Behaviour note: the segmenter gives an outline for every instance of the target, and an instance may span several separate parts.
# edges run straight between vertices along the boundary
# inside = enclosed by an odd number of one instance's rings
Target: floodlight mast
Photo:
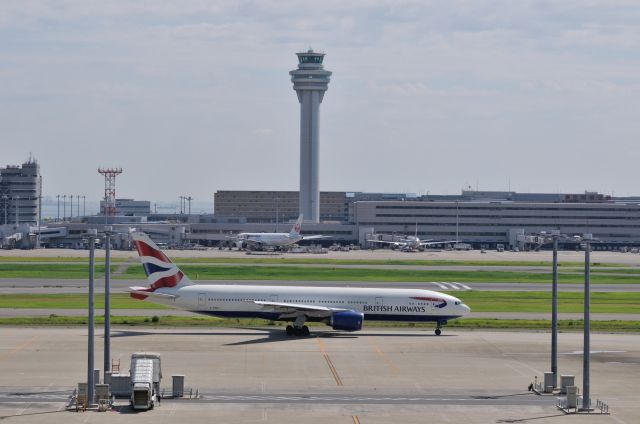
[[[585,246],[584,297],[584,326],[583,369],[583,393],[582,410],[586,411],[590,410],[590,258],[591,242],[594,240],[592,234],[584,234],[582,238]]]
[[[122,168],[98,168],[98,172],[105,177],[104,199],[105,197],[104,213],[105,217],[110,216],[116,216],[116,177],[123,172]]]

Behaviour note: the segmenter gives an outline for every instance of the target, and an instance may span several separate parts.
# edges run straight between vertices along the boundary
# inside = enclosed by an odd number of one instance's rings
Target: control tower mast
[[[306,221],[318,223],[320,216],[319,175],[319,108],[330,80],[331,72],[324,69],[322,64],[325,54],[316,52],[311,49],[305,52],[297,53],[299,63],[297,69],[290,72],[292,82],[301,106],[300,123],[300,183],[299,202],[300,212]]]

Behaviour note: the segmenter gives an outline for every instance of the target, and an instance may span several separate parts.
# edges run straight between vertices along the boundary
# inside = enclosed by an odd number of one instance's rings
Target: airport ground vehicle
[[[133,408],[142,410],[153,409],[159,393],[159,387],[162,374],[161,369],[160,354],[148,352],[132,353],[130,374],[131,376],[131,396],[130,403]]]

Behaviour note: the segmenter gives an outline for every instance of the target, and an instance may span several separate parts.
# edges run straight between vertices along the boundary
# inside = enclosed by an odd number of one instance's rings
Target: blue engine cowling
[[[358,331],[362,329],[364,318],[364,314],[359,312],[353,311],[340,311],[332,314],[331,320],[330,324],[334,330],[351,331]]]

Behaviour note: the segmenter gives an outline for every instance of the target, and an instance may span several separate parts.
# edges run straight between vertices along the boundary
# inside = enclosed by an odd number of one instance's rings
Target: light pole
[[[188,216],[192,215],[191,214],[191,202],[193,199],[194,198],[190,196],[186,196],[188,197],[185,197],[185,201],[188,201]]]
[[[83,200],[83,216],[86,216],[86,196],[84,195],[82,196]]]
[[[38,199],[37,197],[38,203],[37,225],[36,248],[40,249],[41,231],[42,209],[42,176],[39,176]]]
[[[275,220],[275,232],[278,232],[278,226],[279,218],[278,220],[279,208],[279,198],[277,195],[275,198],[276,213]]]
[[[77,215],[79,218],[80,214],[80,195],[76,195],[77,203]]]
[[[63,198],[63,221],[67,220],[66,219],[66,200],[67,196],[66,194],[62,196]]]
[[[459,201],[456,201],[456,243],[459,243]]]
[[[15,220],[16,228],[19,224],[19,197],[17,194],[15,197],[14,195],[15,207]]]
[[[553,374],[553,388],[557,388],[557,340],[558,336],[557,334],[558,324],[557,320],[558,310],[558,245],[559,231],[552,231],[553,245],[552,295],[552,328],[551,351],[551,371]]]
[[[57,221],[60,221],[60,194],[56,195],[57,199]]]
[[[105,226],[105,294],[104,303],[105,307],[104,314],[104,368],[103,370],[105,377],[107,370],[111,371],[110,344],[110,251],[111,235],[113,234],[111,226]]]
[[[584,234],[583,238],[585,249],[585,264],[584,287],[584,335],[583,358],[583,393],[582,410],[586,411],[590,410],[590,258],[591,242],[593,238],[591,234]]]
[[[8,223],[7,218],[8,198],[8,197],[6,194],[2,196],[2,197],[4,201],[4,224],[6,225]]]
[[[108,200],[109,200],[107,196],[105,196],[104,199],[104,208],[105,222],[105,226],[108,222],[109,211]]]
[[[87,400],[89,405],[93,404],[95,383],[94,378],[94,297],[94,280],[95,258],[95,238],[97,235],[97,229],[88,229],[89,253],[89,277],[88,322],[88,347],[87,390]]]
[[[73,197],[75,196],[71,195],[70,196],[70,217],[72,220],[73,216]]]

